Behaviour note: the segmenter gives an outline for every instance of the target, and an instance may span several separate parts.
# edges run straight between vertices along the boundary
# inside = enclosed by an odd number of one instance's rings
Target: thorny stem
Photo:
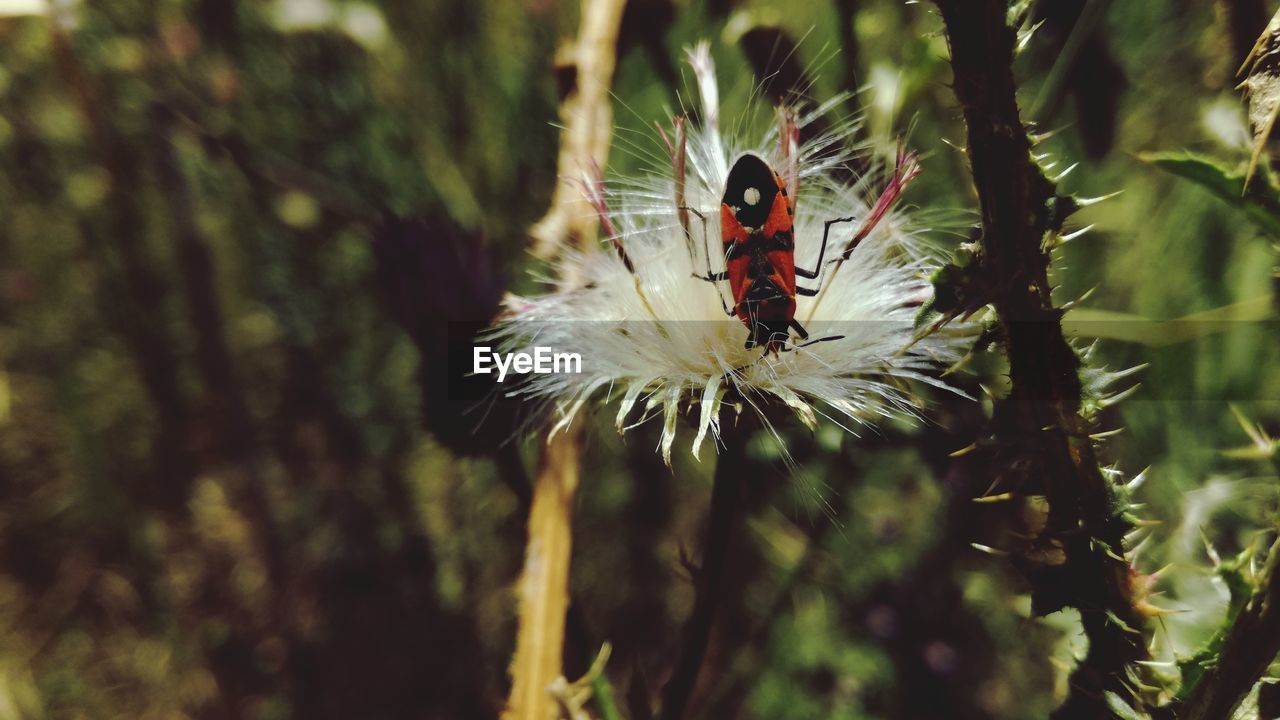
[[[709,643],[729,551],[740,523],[742,495],[745,480],[750,470],[746,455],[746,446],[751,434],[752,423],[744,417],[744,422],[735,427],[726,427],[720,436],[725,444],[718,456],[710,505],[706,545],[696,577],[696,596],[694,609],[685,627],[683,648],[675,669],[665,688],[661,720],[681,720],[685,717]]]
[[[1002,0],[937,0],[950,44],[955,93],[962,106],[967,129],[967,151],[981,207],[982,227],[980,262],[1005,337],[1012,385],[1010,396],[997,407],[991,432],[1009,460],[1003,481],[1024,495],[1045,495],[1050,508],[1047,526],[1037,540],[1042,547],[1060,547],[1062,558],[1059,562],[1027,562],[1026,570],[1033,584],[1033,609],[1043,614],[1069,606],[1078,608],[1091,647],[1072,675],[1069,697],[1054,715],[1055,719],[1112,717],[1103,694],[1111,691],[1130,704],[1135,702],[1127,676],[1135,662],[1148,657],[1140,630],[1142,619],[1130,600],[1129,569],[1121,546],[1128,526],[1111,508],[1112,488],[1100,468],[1088,435],[1091,425],[1081,414],[1079,360],[1062,333],[1060,310],[1053,306],[1047,274],[1048,257],[1040,241],[1052,229],[1049,211],[1056,190],[1032,162],[1030,142],[1019,116],[1011,67],[1016,34],[1006,23],[1007,3]]]
[[[1161,717],[1175,717],[1181,720],[1212,720],[1234,716],[1234,711],[1280,653],[1280,538],[1270,548],[1262,578],[1249,601],[1238,614],[1226,636],[1214,667],[1207,669],[1186,700]],[[1280,473],[1280,454],[1272,454],[1272,465]]]
[[[1260,586],[1239,614],[1228,633],[1214,667],[1207,669],[1183,706],[1174,710],[1178,720],[1214,720],[1232,717],[1236,708],[1280,652],[1280,556],[1280,539],[1271,547]]]

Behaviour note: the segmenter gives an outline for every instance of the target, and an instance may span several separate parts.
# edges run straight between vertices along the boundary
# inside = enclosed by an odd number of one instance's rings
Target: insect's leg
[[[836,335],[826,336],[810,340],[807,332],[799,322],[793,319],[789,323],[790,328],[795,330],[802,342],[789,346],[784,345],[781,349],[782,352],[788,352],[813,345],[817,343],[844,339],[845,335]]]
[[[728,271],[712,272],[710,262],[710,248],[708,242],[706,216],[700,211],[694,208],[686,206],[679,206],[678,210],[690,213],[698,217],[702,229],[704,253],[706,264],[706,274],[693,273],[693,277],[709,282],[714,283],[721,281],[728,281]],[[718,285],[716,291],[724,312],[729,316],[733,316],[737,313],[726,301]],[[690,257],[692,261],[696,262],[696,258]]]
[[[709,274],[704,276],[694,273],[691,277],[713,283],[724,280],[728,280],[728,276],[727,272],[719,272],[721,273]],[[731,317],[737,314],[735,309],[730,307],[725,298],[718,285],[716,287],[716,294],[721,303],[722,308],[726,315]]]
[[[805,288],[797,285],[796,290],[797,295],[806,296],[816,296],[819,292],[819,288]]]
[[[697,277],[709,278],[713,278],[717,280],[723,280],[727,279],[727,273],[713,273],[711,269],[710,258],[710,249],[707,228],[707,220],[705,215],[700,211],[691,207],[681,205],[677,209],[682,212],[690,213],[698,217],[700,224],[703,237],[703,247],[706,270],[705,275],[700,275]],[[696,257],[691,257],[691,261],[696,262]]]
[[[817,279],[823,268],[823,261],[828,242],[829,233],[832,226],[839,223],[846,222],[852,222],[856,219],[852,217],[843,217],[824,222],[824,232],[819,257],[814,270],[808,270],[796,266],[795,271],[798,276],[810,279]]]

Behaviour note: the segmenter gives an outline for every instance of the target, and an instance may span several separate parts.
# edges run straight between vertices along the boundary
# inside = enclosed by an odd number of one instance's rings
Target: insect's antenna
[[[805,348],[818,343],[841,340],[847,336],[841,335],[832,335],[806,341],[798,344],[794,344],[789,346],[783,345],[781,352],[791,352]]]

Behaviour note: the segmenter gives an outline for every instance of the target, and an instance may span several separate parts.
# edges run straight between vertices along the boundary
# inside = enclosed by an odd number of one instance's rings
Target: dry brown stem
[[[558,173],[561,179],[580,178],[591,169],[592,162],[602,169],[606,164],[612,128],[612,109],[609,94],[616,61],[616,46],[625,0],[583,0],[580,35],[571,54],[575,85],[561,105],[560,116],[564,128],[558,158]],[[570,183],[558,182],[554,191],[550,210],[530,231],[534,244],[533,253],[540,258],[550,258],[567,245],[588,248],[595,235],[595,222],[592,210],[580,191]]]
[[[559,713],[550,687],[561,676],[572,542],[572,505],[579,478],[581,425],[573,425],[547,441],[534,483],[524,567],[519,584],[519,627],[511,670],[513,685],[502,720],[549,720]],[[580,31],[573,54],[575,86],[561,106],[563,128],[557,170],[563,181],[605,166],[612,125],[609,91],[616,60],[616,44],[625,0],[583,0]],[[595,246],[597,214],[579,188],[561,181],[555,188],[549,213],[531,229],[535,254],[546,259],[569,245],[585,251]],[[560,277],[562,286],[572,287],[578,278]]]

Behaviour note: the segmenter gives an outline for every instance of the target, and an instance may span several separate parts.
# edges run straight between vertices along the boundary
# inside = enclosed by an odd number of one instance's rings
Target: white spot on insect
[[[750,187],[745,190],[743,198],[748,206],[755,206],[760,200],[761,195],[759,190],[754,187]]]

